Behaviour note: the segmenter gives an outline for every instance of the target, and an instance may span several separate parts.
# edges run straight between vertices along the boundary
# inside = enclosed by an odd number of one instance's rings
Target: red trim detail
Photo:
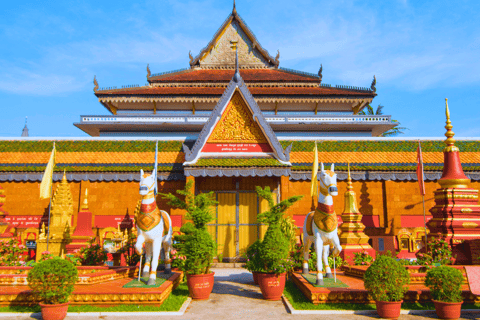
[[[201,152],[217,152],[221,153],[226,152],[242,152],[240,153],[249,152],[274,152],[268,143],[257,143],[259,144],[253,143],[206,143],[203,148]]]
[[[327,205],[323,203],[318,203],[317,207],[317,211],[318,210],[325,213],[330,214],[334,213],[334,206],[332,205]]]
[[[143,213],[150,213],[154,211],[157,207],[157,205],[155,201],[149,204],[141,204],[140,212]]]

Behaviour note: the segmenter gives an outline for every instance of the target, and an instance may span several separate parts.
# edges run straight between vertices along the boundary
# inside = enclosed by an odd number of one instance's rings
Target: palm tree
[[[381,110],[385,107],[379,104],[375,112],[373,108],[369,103],[362,111],[357,114],[362,115],[383,115],[383,111]],[[382,137],[390,137],[395,136],[406,133],[402,130],[410,130],[408,129],[409,128],[397,126],[381,134]],[[396,120],[391,119],[391,121],[400,125],[400,123]]]

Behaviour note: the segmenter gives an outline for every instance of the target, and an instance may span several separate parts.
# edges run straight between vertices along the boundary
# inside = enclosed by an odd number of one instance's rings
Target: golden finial
[[[97,81],[96,76],[95,74],[93,82],[94,84],[95,85],[93,90],[95,91],[93,92],[97,92],[99,88],[98,82]]]
[[[81,207],[81,210],[88,210],[88,188],[86,188],[85,191],[85,195],[83,203]]]
[[[62,178],[62,182],[67,182],[66,173],[66,169],[64,169],[64,173]]]
[[[353,186],[351,177],[350,172],[350,166],[348,161],[347,166],[348,166],[348,170],[347,187],[347,191],[351,191],[353,190]]]
[[[237,11],[236,10],[236,5],[235,0],[234,0],[233,4],[233,8],[232,12],[234,15]]]
[[[454,133],[452,130],[453,127],[450,120],[450,114],[448,106],[448,100],[449,99],[445,98],[446,104],[446,124],[445,129],[448,131],[444,134],[447,138],[445,142],[447,146],[445,147],[444,152],[457,152],[460,150],[453,144],[455,144]]]

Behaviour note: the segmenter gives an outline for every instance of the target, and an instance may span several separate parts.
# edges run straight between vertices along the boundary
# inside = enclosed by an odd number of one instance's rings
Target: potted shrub
[[[67,313],[69,303],[68,300],[71,293],[73,292],[74,286],[78,278],[78,272],[76,267],[70,262],[58,257],[54,257],[37,263],[29,272],[27,278],[28,284],[37,300],[41,301],[40,306],[43,320],[61,320],[65,318]]]
[[[208,299],[213,288],[214,280],[214,272],[210,272],[210,266],[216,254],[216,244],[212,238],[206,227],[207,223],[213,220],[212,208],[218,203],[214,199],[214,193],[201,193],[195,196],[192,191],[192,182],[187,182],[184,190],[177,190],[178,194],[184,197],[184,200],[172,194],[161,194],[162,198],[166,200],[169,205],[186,210],[186,218],[192,221],[183,225],[180,230],[184,234],[175,238],[179,241],[178,248],[178,254],[185,257],[184,262],[179,267],[186,273],[187,279],[187,283],[191,297],[198,300]]]
[[[290,247],[291,245],[289,237],[282,231],[281,225],[284,213],[289,207],[302,198],[302,196],[294,196],[282,201],[277,204],[274,203],[272,194],[268,186],[263,189],[257,186],[256,189],[258,196],[266,200],[269,205],[269,210],[258,215],[257,218],[259,222],[267,224],[268,228],[262,242],[254,244],[258,247],[259,260],[255,262],[258,267],[258,281],[262,294],[266,300],[280,300],[285,286],[286,272],[291,271],[293,267],[293,261],[290,257]]]
[[[393,258],[386,255],[380,255],[367,269],[364,276],[364,286],[370,293],[372,297],[376,302],[377,312],[382,318],[391,319],[395,319],[399,318],[401,305],[405,293],[408,289],[408,285],[410,282],[410,277],[406,268]]]
[[[463,302],[461,287],[464,279],[461,271],[455,268],[446,266],[441,266],[428,270],[425,281],[425,285],[430,289],[436,312],[439,318],[444,319],[458,319],[461,314],[461,306]]]
[[[260,247],[262,242],[260,240],[256,240],[254,243],[247,248],[245,256],[246,260],[245,264],[245,268],[252,273],[253,277],[254,283],[258,285],[258,275],[262,270],[262,262],[260,258],[260,252],[259,254]]]

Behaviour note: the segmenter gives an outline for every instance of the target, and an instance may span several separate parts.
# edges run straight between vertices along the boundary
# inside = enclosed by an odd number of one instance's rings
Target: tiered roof
[[[190,56],[190,68],[156,74],[152,74],[148,68],[147,80],[150,84],[143,86],[125,86],[121,88],[112,87],[100,89],[96,86],[94,91],[96,95],[109,111],[116,113],[107,103],[112,102],[152,102],[148,98],[156,100],[169,102],[176,101],[187,101],[196,97],[200,98],[202,102],[214,102],[204,98],[209,97],[215,99],[219,99],[234,73],[234,56],[231,51],[232,44],[238,48],[242,78],[255,98],[259,99],[271,96],[279,98],[285,97],[289,99],[297,97],[311,98],[354,99],[363,99],[361,108],[368,103],[376,96],[375,87],[367,88],[344,86],[333,86],[321,83],[322,77],[321,71],[317,74],[308,73],[291,69],[279,68],[279,52],[274,59],[260,44],[255,36],[234,8],[230,14],[209,43],[196,57]],[[187,100],[177,100],[182,97]]]
[[[70,174],[68,180],[137,180],[139,169],[152,170],[154,166],[155,141],[151,140],[60,140],[56,142],[57,153],[56,178],[60,180],[64,169]],[[395,140],[374,139],[370,140],[325,140],[318,144],[319,160],[327,164],[334,163],[339,172],[346,171],[348,162],[350,162],[353,179],[376,180],[391,179],[416,180],[416,150],[419,143],[415,140]],[[52,149],[52,141],[40,140],[2,140],[0,144],[0,181],[11,180],[23,180],[40,181]],[[159,141],[158,168],[160,172],[159,179],[184,179],[183,170],[185,155],[182,149],[183,142],[192,147],[193,141]],[[314,141],[279,141],[284,148],[293,143],[290,155],[291,168],[290,179],[309,179],[313,158]],[[218,168],[230,168],[235,176],[235,168],[255,167],[259,169],[278,168],[282,166],[276,159],[258,158],[246,159],[242,158],[216,159],[203,158],[195,166],[213,169]],[[443,155],[444,143],[440,140],[427,140],[422,142],[423,157],[426,179],[435,180],[440,178],[443,166]],[[480,140],[458,140],[455,145],[461,150],[460,156],[464,172],[473,180],[480,180]],[[346,174],[339,173],[339,180],[346,179]]]

